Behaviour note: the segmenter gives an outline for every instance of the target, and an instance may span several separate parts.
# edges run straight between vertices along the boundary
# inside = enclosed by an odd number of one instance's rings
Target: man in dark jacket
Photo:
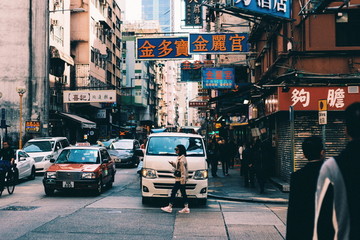
[[[291,240],[297,239],[300,240],[311,240],[313,235],[315,200],[315,196],[317,180],[321,166],[322,166],[325,152],[323,147],[323,143],[321,138],[314,136],[306,138],[302,144],[303,155],[310,161],[301,169],[291,174],[290,191],[288,209],[286,239]]]
[[[13,149],[10,148],[9,142],[5,141],[3,143],[3,147],[0,151],[1,166],[0,166],[2,169],[2,171],[0,171],[0,188],[4,186],[5,174],[5,172],[9,170],[12,164],[13,166],[15,158],[15,153]]]
[[[315,212],[315,222],[313,239],[336,239],[347,240],[360,239],[360,179],[359,175],[360,171],[360,102],[356,102],[348,106],[345,112],[346,131],[350,139],[350,141],[338,157],[328,159],[322,166],[320,172],[317,184]],[[329,238],[329,229],[332,235]]]

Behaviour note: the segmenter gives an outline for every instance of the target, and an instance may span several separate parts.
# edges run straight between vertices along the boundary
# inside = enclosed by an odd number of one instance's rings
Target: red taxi
[[[77,189],[92,190],[97,194],[101,194],[104,186],[112,187],[115,177],[116,172],[114,163],[106,148],[102,147],[77,146],[75,147],[67,147],[62,150],[57,159],[51,159],[50,161],[54,163],[47,170],[44,175],[43,183],[46,196],[47,195],[53,195],[55,190],[64,190]]]

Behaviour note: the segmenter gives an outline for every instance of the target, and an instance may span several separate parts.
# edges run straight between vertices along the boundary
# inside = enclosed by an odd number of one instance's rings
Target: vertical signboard
[[[203,25],[203,20],[202,16],[203,14],[202,12],[202,8],[201,3],[202,5],[202,0],[185,0],[185,26],[197,26],[202,27]]]

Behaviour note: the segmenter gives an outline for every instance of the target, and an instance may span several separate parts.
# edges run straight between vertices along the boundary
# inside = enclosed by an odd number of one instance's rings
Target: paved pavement
[[[211,170],[209,170],[209,191],[208,196],[211,198],[223,199],[237,201],[251,202],[272,203],[288,203],[288,193],[280,191],[280,189],[271,182],[269,180],[265,185],[265,191],[261,194],[258,186],[256,183],[254,188],[244,186],[244,181],[243,176],[240,175],[240,165],[235,165],[233,169],[229,169],[229,176],[223,176],[221,167],[219,164],[218,169],[218,178],[214,178],[210,175]]]

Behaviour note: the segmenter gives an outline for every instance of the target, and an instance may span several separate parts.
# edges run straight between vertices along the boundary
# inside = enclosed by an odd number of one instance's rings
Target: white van
[[[24,144],[23,150],[29,155],[34,158],[36,171],[38,173],[42,173],[46,171],[52,164],[50,161],[51,158],[56,158],[60,150],[70,145],[68,139],[65,137],[43,137],[31,139]]]
[[[176,161],[177,156],[175,152],[175,147],[180,144],[184,145],[187,151],[187,157],[189,176],[186,186],[186,192],[189,199],[197,199],[198,203],[203,205],[206,204],[208,189],[208,168],[206,158],[206,152],[203,138],[197,134],[176,133],[170,132],[165,132],[163,133],[157,133],[149,135],[143,159],[142,180],[141,188],[142,192],[142,202],[146,203],[152,198],[169,197],[172,188],[175,183],[175,179],[173,175],[174,170],[168,161]],[[180,197],[181,195],[179,190],[177,197]]]

